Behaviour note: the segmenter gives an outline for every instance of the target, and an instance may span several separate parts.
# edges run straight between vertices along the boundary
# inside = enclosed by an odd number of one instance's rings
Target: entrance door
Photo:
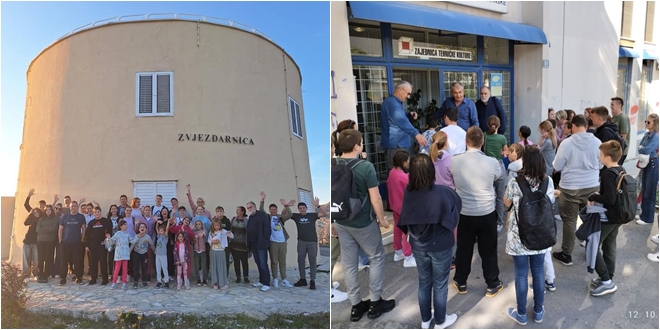
[[[511,71],[505,70],[482,70],[482,78],[483,86],[491,87],[491,95],[497,97],[501,102],[507,118],[507,128],[504,134],[509,143],[514,135],[512,134],[517,134],[517,128],[514,128],[514,121],[511,112]]]
[[[454,82],[458,82],[462,84],[464,88],[464,93],[465,97],[470,99],[474,101],[478,100],[479,96],[478,89],[478,76],[477,71],[455,71],[443,70],[442,84],[443,88],[443,92],[444,96],[443,101],[451,96],[451,86]]]

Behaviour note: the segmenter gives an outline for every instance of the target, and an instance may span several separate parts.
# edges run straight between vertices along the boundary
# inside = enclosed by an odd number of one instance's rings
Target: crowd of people
[[[261,191],[259,209],[253,201],[236,208],[236,215],[229,220],[222,206],[217,206],[213,218],[202,197],[193,202],[189,184],[186,193],[191,210],[179,204],[177,197],[171,199],[172,210],[162,204],[162,195],[155,195],[155,205],[141,205],[141,199],[135,196],[129,204],[127,195],[120,195],[119,204],[110,204],[105,215],[99,203],[72,200],[70,196],[65,196],[64,203],[58,203],[59,196],[55,195],[53,204],[40,200],[38,209],[30,207],[30,200],[36,189],[30,189],[24,205],[29,214],[23,224],[29,227],[23,243],[23,271],[27,281],[32,279],[39,283],[47,283],[49,278],[59,278],[59,285],[67,285],[67,274],[72,274],[74,283],[82,285],[111,284],[110,288],[115,289],[119,283],[126,291],[130,275],[133,280],[133,288],[147,287],[155,274],[157,289],[169,289],[170,282],[175,281],[177,291],[191,288],[190,279],[195,279],[198,286],[208,286],[220,290],[229,289],[229,264],[234,263],[236,282],[250,284],[248,259],[253,257],[259,272],[259,279],[251,285],[267,292],[273,287],[306,287],[315,290],[316,258],[319,246],[315,222],[326,214],[317,197],[313,200],[317,212],[308,212],[305,202],[297,203],[298,213],[292,213],[290,207],[297,204],[294,200],[279,199],[283,209],[280,215],[276,204],[269,204],[267,214],[264,210],[266,194]],[[288,234],[284,225],[287,220],[293,220],[297,226],[299,280],[292,285],[287,278],[286,263]],[[85,258],[87,258],[89,281],[83,282]],[[305,265],[306,257],[309,261],[310,271],[308,285]],[[270,270],[267,262],[270,254]]]
[[[533,321],[541,323],[545,314],[544,292],[557,290],[553,260],[567,266],[573,265],[572,254],[575,245],[578,213],[582,210],[600,210],[601,237],[595,241],[593,267],[599,276],[592,280],[590,294],[596,297],[615,292],[616,239],[622,220],[617,218],[615,199],[618,177],[625,170],[621,167],[630,147],[630,122],[622,112],[623,100],[617,96],[611,99],[612,116],[603,106],[591,108],[578,116],[573,110],[548,111],[548,119],[536,127],[541,137],[535,144],[530,139],[532,128],[520,125],[517,132],[520,141],[508,144],[502,128],[506,121],[497,98],[491,97],[487,86],[481,89],[480,108],[463,96],[463,85],[452,83],[452,94],[438,111],[427,119],[428,130],[420,134],[407,119],[403,104],[412,94],[412,84],[401,80],[383,104],[381,111],[381,140],[390,170],[388,180],[388,203],[394,218],[394,260],[417,268],[419,276],[418,299],[423,328],[429,328],[433,320],[436,329],[449,327],[457,320],[457,314],[447,314],[447,295],[450,270],[455,268],[452,284],[459,294],[466,294],[475,243],[481,258],[486,297],[494,297],[504,288],[499,276],[497,250],[498,231],[507,230],[505,253],[513,257],[515,272],[516,307],[508,308],[507,313],[517,324],[527,324],[526,296],[528,288],[534,292]],[[395,308],[395,300],[381,298],[385,255],[379,226],[388,228],[374,165],[365,160],[351,168],[358,197],[365,202],[359,214],[349,221],[333,220],[333,235],[338,238],[333,247],[333,265],[337,258],[336,246],[340,246],[347,295],[352,305],[350,321],[359,321],[365,313],[372,319]],[[519,201],[540,189],[546,195],[562,228],[561,251],[551,254],[552,246],[533,250],[522,242],[519,230]],[[638,225],[654,223],[658,180],[658,114],[650,114],[645,121],[647,131],[637,147],[639,155],[648,155],[648,165],[641,164],[639,204],[642,213],[635,218]],[[340,121],[332,140],[334,164],[345,165],[357,158],[364,159],[362,134],[353,120]],[[358,265],[361,253],[365,254],[370,266],[368,299],[362,300],[358,278]],[[652,261],[658,262],[658,252],[646,256]],[[528,287],[528,275],[531,268],[532,284]],[[414,140],[418,146],[418,154],[413,153]],[[658,244],[658,235],[649,238]]]

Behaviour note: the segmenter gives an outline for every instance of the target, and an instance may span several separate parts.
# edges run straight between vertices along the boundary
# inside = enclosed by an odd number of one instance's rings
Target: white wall
[[[331,71],[334,71],[334,83],[336,98],[331,98],[331,131],[334,131],[338,122],[347,119],[351,119],[357,122],[356,103],[356,91],[353,76],[349,33],[348,26],[347,5],[345,1],[332,1],[331,6]],[[330,93],[332,94],[332,80]]]

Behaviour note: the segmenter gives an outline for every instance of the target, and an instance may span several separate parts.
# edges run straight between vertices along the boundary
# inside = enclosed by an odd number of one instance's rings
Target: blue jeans
[[[259,249],[253,246],[252,253],[259,272],[259,282],[263,285],[270,286],[270,272],[268,266],[268,249]],[[247,274],[243,275],[247,277]]]
[[[517,256],[513,256],[515,275],[515,284],[518,315],[526,315],[527,296],[528,286],[528,269],[531,269],[533,281],[534,303],[534,312],[541,312],[543,308],[545,284],[544,281],[544,270],[543,266],[545,253],[542,254]]]
[[[445,323],[446,310],[448,291],[448,282],[451,265],[453,248],[448,250],[437,252],[422,252],[413,250],[413,255],[417,264],[417,268],[419,277],[418,302],[423,322],[429,321],[432,317],[431,312],[431,300],[433,295],[433,302],[435,325]]]
[[[651,158],[647,166],[642,171],[642,198],[640,219],[645,222],[649,223],[653,223],[655,214],[656,188],[658,184],[659,177],[658,168],[658,158]]]

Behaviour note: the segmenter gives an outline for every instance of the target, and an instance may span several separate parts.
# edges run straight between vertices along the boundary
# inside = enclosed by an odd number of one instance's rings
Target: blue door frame
[[[440,71],[440,85],[442,89],[444,85],[444,71],[452,71],[475,72],[477,73],[478,88],[483,85],[483,71],[509,71],[511,82],[510,91],[511,95],[510,104],[511,102],[508,124],[509,135],[510,141],[514,141],[516,131],[514,120],[515,109],[513,93],[514,89],[514,71],[513,66],[514,52],[514,42],[509,40],[509,63],[506,65],[485,63],[484,56],[484,36],[477,36],[477,63],[449,62],[415,59],[402,59],[394,57],[392,46],[392,28],[390,23],[380,22],[381,36],[382,57],[375,57],[352,55],[352,65],[384,66],[387,72],[388,92],[391,96],[393,85],[393,67],[436,69]],[[444,90],[441,90],[438,105],[445,101]]]

